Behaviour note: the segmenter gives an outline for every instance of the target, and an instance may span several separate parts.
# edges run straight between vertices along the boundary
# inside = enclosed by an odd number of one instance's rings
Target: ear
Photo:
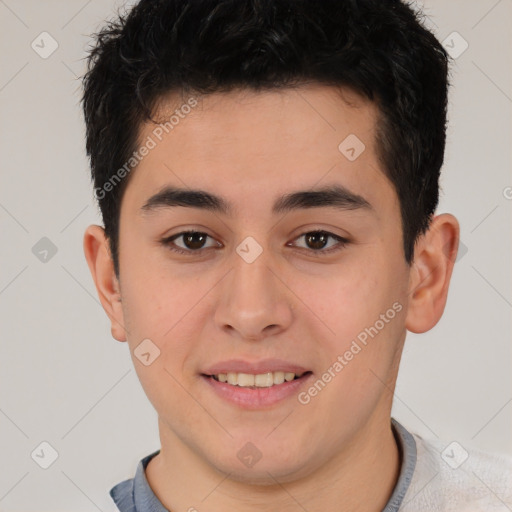
[[[416,333],[423,333],[433,328],[441,318],[445,307],[450,280],[457,255],[460,230],[458,220],[451,214],[442,214],[434,217],[428,230],[416,243],[409,283],[409,302],[406,320],[406,328],[410,331]]]
[[[110,251],[107,237],[103,228],[97,225],[90,225],[85,232],[83,242],[84,253],[102,305],[111,322],[111,332],[113,337],[119,341],[127,341],[122,308],[120,288],[118,280],[115,274],[113,262]]]

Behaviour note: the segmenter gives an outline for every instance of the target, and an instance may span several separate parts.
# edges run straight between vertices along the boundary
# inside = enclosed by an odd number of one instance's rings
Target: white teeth
[[[288,382],[294,380],[296,375],[295,373],[291,372],[275,371],[277,372],[269,372],[261,374],[231,373],[224,374],[222,373],[215,376],[215,377],[219,382],[228,383],[232,385],[237,385],[243,387],[269,387],[281,384],[286,381]]]
[[[263,374],[259,374],[254,377],[254,385],[258,387],[269,387],[273,385],[274,384],[273,380],[273,376],[272,372],[271,372]]]
[[[255,384],[255,376],[251,374],[238,373],[240,374],[238,374],[237,385],[238,385],[242,387],[254,386]]]
[[[274,372],[274,384],[281,384],[284,382],[285,378],[284,376],[285,376],[284,372],[278,371],[279,372]]]

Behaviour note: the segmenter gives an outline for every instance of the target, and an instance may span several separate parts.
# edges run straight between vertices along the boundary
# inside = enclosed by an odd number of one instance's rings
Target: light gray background
[[[156,415],[142,391],[125,345],[111,338],[109,321],[100,305],[82,250],[82,236],[87,225],[101,222],[92,194],[84,148],[84,129],[79,105],[80,83],[88,37],[123,1],[0,0],[0,32],[2,55],[0,74],[1,157],[0,222],[2,230],[0,278],[1,350],[0,448],[1,452],[0,511],[70,511],[115,510],[107,491],[119,481],[133,476],[138,460],[159,447]],[[512,0],[429,0],[423,3],[431,25],[441,42],[456,30],[470,46],[458,57],[452,70],[448,139],[439,212],[451,212],[460,220],[463,248],[455,268],[444,317],[434,329],[423,335],[409,334],[396,391],[394,416],[410,429],[426,437],[458,442],[463,446],[512,454],[511,317],[511,198],[511,117],[512,103],[511,38]],[[31,453],[44,440],[59,452],[56,462],[45,471],[32,460]],[[60,46],[47,60],[40,57],[30,46],[46,30]],[[31,251],[42,237],[48,237],[59,251],[44,264]],[[455,39],[454,49],[463,48]]]

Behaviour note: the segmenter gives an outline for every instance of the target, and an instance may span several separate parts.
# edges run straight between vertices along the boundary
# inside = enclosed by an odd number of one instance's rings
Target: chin
[[[230,479],[243,484],[259,486],[273,486],[298,479],[305,474],[303,464],[296,467],[286,467],[280,464],[276,463],[264,465],[260,462],[251,468],[240,468],[240,464],[235,463],[231,467],[227,464],[225,468],[220,468],[224,473],[229,474]]]
[[[282,447],[275,445],[262,446],[261,452],[252,442],[245,442],[239,450],[233,456],[233,452],[220,454],[210,460],[217,470],[226,475],[232,480],[245,484],[267,486],[276,485],[282,482],[293,481],[305,476],[310,472],[308,464],[304,457],[299,459],[300,452],[297,448],[287,453]]]

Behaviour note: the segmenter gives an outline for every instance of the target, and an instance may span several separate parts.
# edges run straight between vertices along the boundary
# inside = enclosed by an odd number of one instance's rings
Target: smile
[[[218,382],[227,383],[233,386],[247,387],[250,388],[263,388],[270,387],[292,381],[301,377],[308,372],[304,372],[298,375],[292,372],[278,371],[270,372],[258,374],[238,373],[221,373],[210,376]]]
[[[307,386],[313,375],[312,371],[308,371],[297,374],[290,372],[277,371],[254,374],[229,372],[210,375],[202,374],[203,381],[215,395],[223,401],[240,408],[249,409],[265,409],[281,403],[286,399],[295,399],[298,393]]]

